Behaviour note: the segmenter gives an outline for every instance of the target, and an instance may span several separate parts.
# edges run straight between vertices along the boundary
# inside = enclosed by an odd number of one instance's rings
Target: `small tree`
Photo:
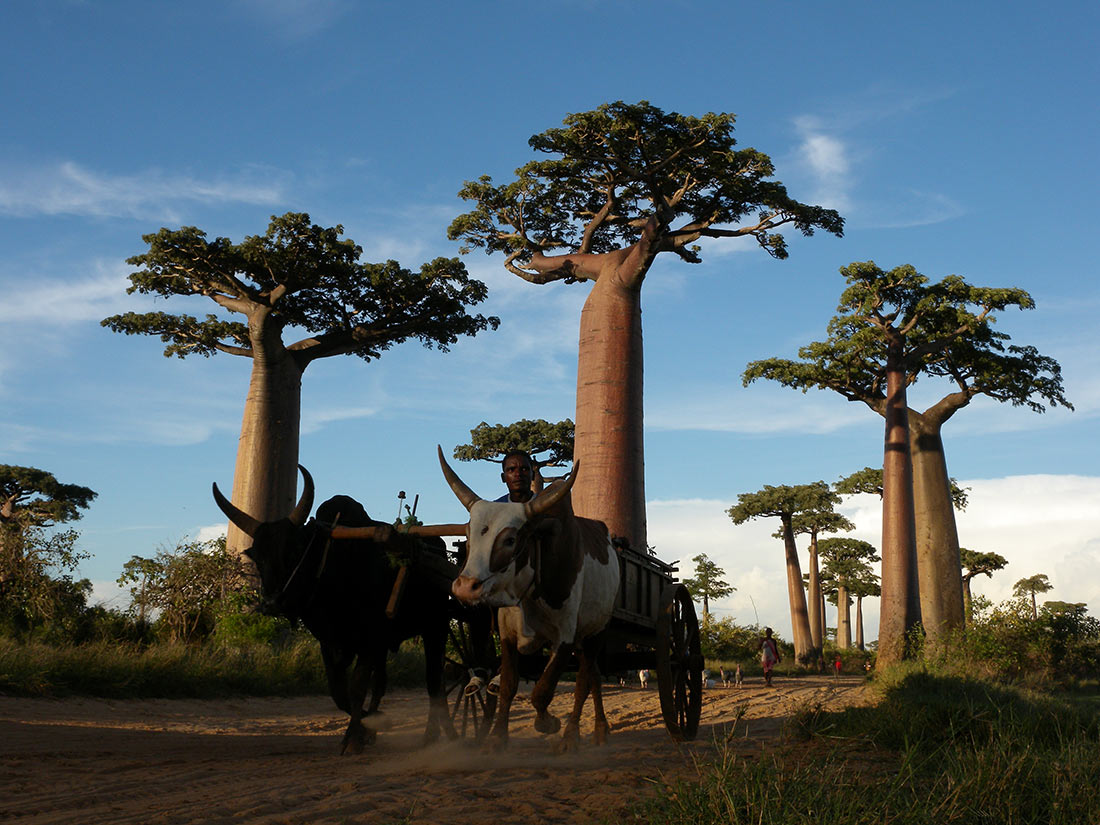
[[[778,517],[781,522],[781,530],[785,551],[788,590],[795,654],[800,663],[807,664],[820,658],[821,651],[814,647],[809,625],[807,603],[795,541],[793,524],[796,516],[802,513],[828,509],[835,497],[824,480],[810,484],[793,486],[784,485],[778,486],[765,485],[759,492],[739,494],[737,504],[728,509],[727,513],[735,524],[762,517]]]
[[[726,597],[737,589],[722,579],[726,572],[719,567],[703,553],[692,558],[695,568],[695,575],[682,582],[694,598],[703,600],[703,621],[708,622],[710,618],[709,601]]]
[[[17,637],[44,632],[68,641],[76,622],[86,607],[86,600],[91,591],[91,583],[86,579],[75,579],[74,575],[80,563],[89,556],[76,547],[79,535],[74,529],[52,532],[32,524],[21,531],[11,530],[0,548],[0,568],[6,572],[0,591],[0,624]]]
[[[850,537],[831,537],[819,541],[819,551],[824,562],[823,570],[836,588],[838,612],[837,629],[837,645],[842,648],[851,648],[852,642],[850,608],[851,582],[865,579],[873,575],[869,563],[881,561],[874,547],[868,542]]]
[[[699,117],[667,113],[645,101],[630,105],[620,101],[565,117],[564,125],[530,137],[531,149],[552,157],[526,163],[512,182],[496,186],[488,175],[466,183],[459,195],[475,207],[452,222],[448,237],[504,256],[507,270],[531,283],[588,281],[592,286],[581,315],[577,381],[576,456],[585,466],[571,493],[577,514],[604,520],[613,535],[625,537],[634,548],[647,547],[643,452],[641,287],[658,255],[669,253],[688,263],[700,262],[698,239],[752,238],[773,257],[786,258],[787,248],[779,229],[786,225],[808,236],[819,228],[840,236],[844,222],[836,212],[790,199],[783,185],[771,179],[775,169],[769,157],[753,148],[735,149],[734,115],[709,113]]]
[[[233,594],[239,591],[243,583],[243,570],[240,556],[229,552],[223,537],[214,540],[181,542],[175,548],[162,550],[152,559],[134,556],[124,566],[118,582],[122,586],[129,584],[132,608],[143,618],[154,613],[167,634],[173,641],[192,641],[212,633],[218,608]]]
[[[966,620],[969,625],[973,618],[973,599],[971,591],[971,580],[978,575],[985,575],[991,578],[993,572],[1004,568],[1008,563],[1007,559],[994,552],[979,552],[960,547],[960,560],[963,571],[962,579],[964,591],[964,599]]]
[[[537,493],[541,491],[544,481],[541,471],[543,467],[564,467],[572,461],[574,442],[574,423],[568,419],[554,423],[541,419],[536,420],[522,419],[508,425],[498,424],[491,426],[483,421],[471,431],[471,443],[456,446],[453,454],[456,459],[464,461],[482,460],[499,462],[510,450],[524,450],[531,457],[533,466],[532,489]]]
[[[1017,598],[1030,598],[1032,618],[1037,620],[1038,616],[1036,597],[1036,593],[1046,593],[1053,589],[1046,574],[1037,574],[1030,577],[1024,578],[1016,582],[1013,588],[1013,593]]]
[[[159,312],[121,314],[104,319],[101,325],[125,334],[157,335],[166,345],[165,356],[226,354],[250,359],[252,367],[236,461],[232,502],[261,521],[278,520],[292,510],[296,492],[302,375],[316,359],[349,354],[371,361],[396,344],[414,337],[426,346],[445,350],[461,336],[496,327],[499,319],[467,314],[466,306],[479,304],[487,295],[485,284],[470,278],[458,259],[437,258],[414,273],[392,260],[382,264],[361,263],[362,248],[342,236],[343,226],[327,228],[312,224],[308,213],[289,213],[272,219],[266,233],[235,244],[225,237],[208,241],[204,232],[192,226],[142,236],[150,250],[126,261],[140,270],[131,274],[129,291],[164,297],[205,296],[226,312],[243,316],[244,322],[208,314],[205,319]],[[236,526],[230,525],[228,542],[231,550],[241,552],[251,542]],[[282,337],[287,329],[304,330],[305,336],[288,345]]]

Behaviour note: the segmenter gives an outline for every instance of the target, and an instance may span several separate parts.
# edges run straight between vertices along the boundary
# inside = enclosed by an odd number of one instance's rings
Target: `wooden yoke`
[[[368,539],[385,542],[396,529],[389,524],[364,527],[333,527],[331,534],[333,539]],[[416,525],[400,531],[404,534],[422,537],[465,537],[468,529],[468,524],[441,524],[437,525]]]

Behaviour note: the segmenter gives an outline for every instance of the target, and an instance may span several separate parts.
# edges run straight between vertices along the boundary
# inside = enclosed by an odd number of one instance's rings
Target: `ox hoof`
[[[596,728],[593,733],[593,743],[601,746],[607,744],[610,728]]]
[[[541,716],[537,716],[534,725],[536,730],[541,733],[548,734],[553,734],[558,732],[561,727],[561,721],[556,717],[550,714],[546,714]]]

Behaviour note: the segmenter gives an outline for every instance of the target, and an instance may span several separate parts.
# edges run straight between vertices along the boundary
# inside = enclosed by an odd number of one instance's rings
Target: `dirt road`
[[[712,751],[742,707],[747,707],[732,744],[747,753],[778,737],[784,718],[809,702],[824,701],[832,708],[866,701],[861,677],[778,679],[773,690],[752,682],[741,690],[721,688],[705,691],[701,730],[695,743],[677,745],[664,731],[656,689],[607,687],[604,701],[613,729],[609,746],[598,748],[585,739],[579,753],[555,757],[546,738],[534,731],[524,683],[513,711],[511,746],[502,754],[487,754],[466,740],[420,747],[427,702],[421,692],[403,691],[387,696],[382,708],[391,725],[362,756],[338,756],[344,720],[327,697],[285,699],[171,700],[22,699],[0,696],[0,822],[76,825],[142,823],[245,823],[282,824],[391,823],[483,825],[614,822],[637,798],[657,792],[663,779],[691,773],[694,757]],[[551,708],[564,716],[572,702],[565,685]],[[582,735],[591,732],[591,716],[582,722]]]

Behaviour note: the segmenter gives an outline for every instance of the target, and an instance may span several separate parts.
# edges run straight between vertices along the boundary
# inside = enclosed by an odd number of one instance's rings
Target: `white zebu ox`
[[[439,449],[439,458],[446,480],[469,513],[467,562],[452,586],[452,593],[464,603],[497,606],[502,652],[499,706],[490,735],[498,746],[507,742],[510,705],[517,691],[519,679],[517,653],[535,653],[548,645],[552,654],[530,697],[537,714],[534,727],[542,733],[555,733],[562,725],[548,710],[559,678],[574,649],[580,660],[572,710],[566,722],[559,748],[569,751],[579,742],[579,719],[587,696],[592,695],[595,715],[594,742],[604,744],[610,730],[604,711],[597,658],[618,592],[620,574],[617,555],[604,522],[573,515],[570,492],[579,468],[576,462],[569,476],[556,482],[526,503],[484,501],[471,491],[448,465]]]

